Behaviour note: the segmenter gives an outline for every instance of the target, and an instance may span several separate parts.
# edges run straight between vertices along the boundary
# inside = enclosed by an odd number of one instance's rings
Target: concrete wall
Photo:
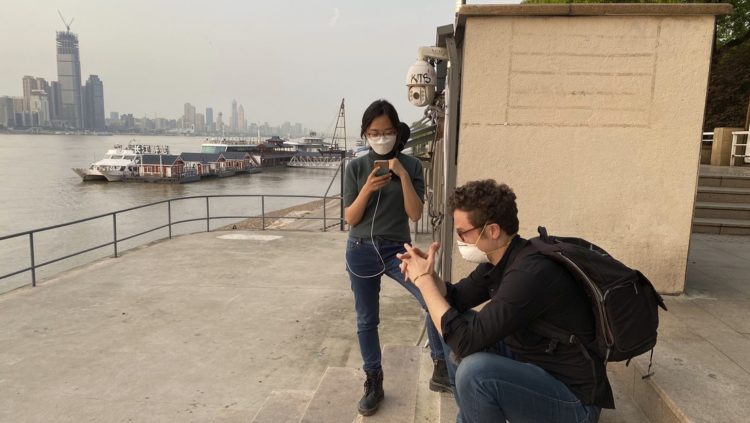
[[[473,13],[459,17],[459,29],[465,29],[458,153],[457,186],[469,180],[492,178],[511,185],[518,197],[522,236],[534,237],[538,225],[546,226],[551,234],[584,237],[608,250],[615,257],[646,274],[661,292],[677,293],[683,290],[695,194],[714,20],[714,15],[677,15],[567,16],[534,16]],[[453,280],[471,269],[454,250]]]

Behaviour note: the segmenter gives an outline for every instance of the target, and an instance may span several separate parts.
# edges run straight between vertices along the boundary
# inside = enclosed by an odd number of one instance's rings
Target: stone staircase
[[[693,233],[701,233],[729,235],[750,235],[750,169],[743,167],[730,167],[701,166],[698,185],[692,229]]]
[[[315,391],[278,390],[271,393],[251,422],[259,423],[452,423],[456,421],[457,407],[451,394],[439,394],[429,391],[428,382],[432,372],[432,362],[428,350],[413,346],[386,345],[383,350],[383,362],[385,398],[376,414],[365,418],[358,414],[356,405],[362,394],[363,374],[359,369],[340,367],[328,367]],[[649,422],[630,398],[627,385],[631,372],[617,368],[610,378],[614,387],[617,410],[604,410],[600,423],[616,423]]]

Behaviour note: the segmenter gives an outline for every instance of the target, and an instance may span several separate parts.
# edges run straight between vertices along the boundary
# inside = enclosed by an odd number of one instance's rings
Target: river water
[[[334,170],[286,168],[264,169],[262,173],[217,179],[210,179],[188,184],[167,184],[84,182],[70,168],[84,167],[102,158],[105,152],[115,144],[127,144],[134,136],[28,135],[0,135],[0,236],[67,222],[172,198],[201,195],[243,194],[323,195],[335,174]],[[113,219],[109,217],[69,227],[34,234],[35,259],[37,264],[112,241],[113,235]],[[117,215],[118,239],[168,223],[167,205],[161,205]],[[30,262],[30,244],[28,236],[0,241],[0,276],[28,267]],[[223,198],[210,200],[211,216],[237,216],[260,215],[261,199],[249,198]],[[199,152],[204,139],[197,137],[138,136],[138,143],[168,145],[172,154],[184,152]],[[109,246],[57,264],[43,267],[36,272],[38,280],[60,271],[113,254],[113,247]],[[172,206],[172,221],[206,217],[206,200],[198,199],[175,202]],[[168,230],[164,229],[119,244],[117,250],[121,251],[167,236]],[[311,201],[302,198],[265,198],[265,212]],[[0,293],[30,282],[30,272],[0,280]],[[206,230],[205,220],[173,226],[173,235]],[[337,176],[328,195],[339,195],[340,181]],[[216,220],[211,222],[211,229],[221,226],[233,220]]]

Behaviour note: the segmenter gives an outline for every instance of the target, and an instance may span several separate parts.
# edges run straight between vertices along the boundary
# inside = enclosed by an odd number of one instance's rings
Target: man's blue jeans
[[[512,358],[512,354],[505,344],[501,341],[492,348],[492,352],[477,352],[461,360],[457,367],[452,357],[446,360],[449,376],[459,410],[457,423],[491,422],[519,422],[594,423],[599,420],[600,407],[584,405],[565,384],[558,380],[536,365],[517,361]],[[475,313],[471,311],[463,315],[469,320],[473,319]],[[450,355],[450,348],[445,343],[443,347],[446,355]]]
[[[405,280],[399,268],[400,260],[396,257],[396,253],[405,253],[403,242],[391,241],[376,237],[373,241],[367,238],[349,237],[347,242],[346,257],[347,267],[355,300],[355,308],[357,316],[357,332],[361,354],[364,362],[363,367],[365,371],[375,370],[381,368],[381,350],[378,333],[379,315],[379,296],[381,280],[381,276],[385,274],[406,288],[418,301],[422,308],[426,310],[425,303],[419,290],[415,285]],[[433,359],[443,359],[442,341],[428,313],[426,318],[427,332]]]

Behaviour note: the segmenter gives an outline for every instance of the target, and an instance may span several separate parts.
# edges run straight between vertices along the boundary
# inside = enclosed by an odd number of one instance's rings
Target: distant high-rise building
[[[103,84],[97,75],[90,75],[83,89],[84,121],[84,128],[88,130],[97,131],[103,131],[106,129],[105,122],[105,115],[103,95]]]
[[[80,60],[79,54],[78,39],[77,35],[67,30],[65,31],[57,31],[56,39],[57,53],[57,68],[59,88],[60,94],[61,112],[58,117],[66,126],[77,129],[83,128],[83,120]]]
[[[0,99],[0,128],[6,128],[15,127],[15,116],[14,111],[13,98],[8,96],[2,96]]]
[[[114,121],[118,121],[119,119],[119,112],[110,112],[110,119]]]
[[[154,121],[154,126],[156,130],[166,130],[171,129],[170,126],[170,122],[168,119],[162,118],[155,118]]]
[[[12,97],[13,104],[14,120],[14,127],[22,127],[30,125],[27,120],[27,114],[24,113],[24,101],[23,97]]]
[[[196,121],[196,110],[194,106],[189,103],[185,103],[184,107],[183,124],[183,128],[188,129],[194,129]]]
[[[23,76],[23,110],[25,126],[49,126],[50,114],[49,98],[50,86],[44,78],[39,78],[31,76]],[[32,97],[35,101],[34,105],[34,109],[32,112]]]
[[[234,132],[236,132],[238,128],[238,113],[237,104],[236,100],[233,100],[232,103],[230,121],[230,129]]]
[[[223,133],[224,127],[223,119],[223,115],[222,112],[219,112],[217,116],[216,125],[216,131],[221,132]]]
[[[50,126],[49,105],[47,91],[40,89],[36,90],[32,90],[29,99],[29,110],[27,111],[28,117],[27,126]]]
[[[62,104],[61,99],[59,82],[55,81],[52,81],[48,92],[48,96],[50,111],[50,118],[53,126],[62,126],[61,121],[62,117]]]
[[[215,131],[214,121],[213,114],[213,109],[209,107],[207,107],[205,113],[205,120],[206,118],[205,124],[206,130],[207,132],[211,132]]]
[[[238,111],[238,131],[241,133],[245,133],[247,130],[247,123],[245,119],[244,107],[240,104]]]
[[[26,111],[30,111],[30,102],[31,92],[34,90],[43,90],[47,91],[49,88],[47,81],[43,78],[39,78],[31,76],[23,76],[23,91],[24,107]]]
[[[195,132],[200,133],[204,133],[206,128],[205,127],[205,118],[204,114],[196,113],[195,118]]]
[[[135,128],[135,119],[133,115],[131,114],[123,114],[120,116],[121,126],[126,130],[131,130]]]

